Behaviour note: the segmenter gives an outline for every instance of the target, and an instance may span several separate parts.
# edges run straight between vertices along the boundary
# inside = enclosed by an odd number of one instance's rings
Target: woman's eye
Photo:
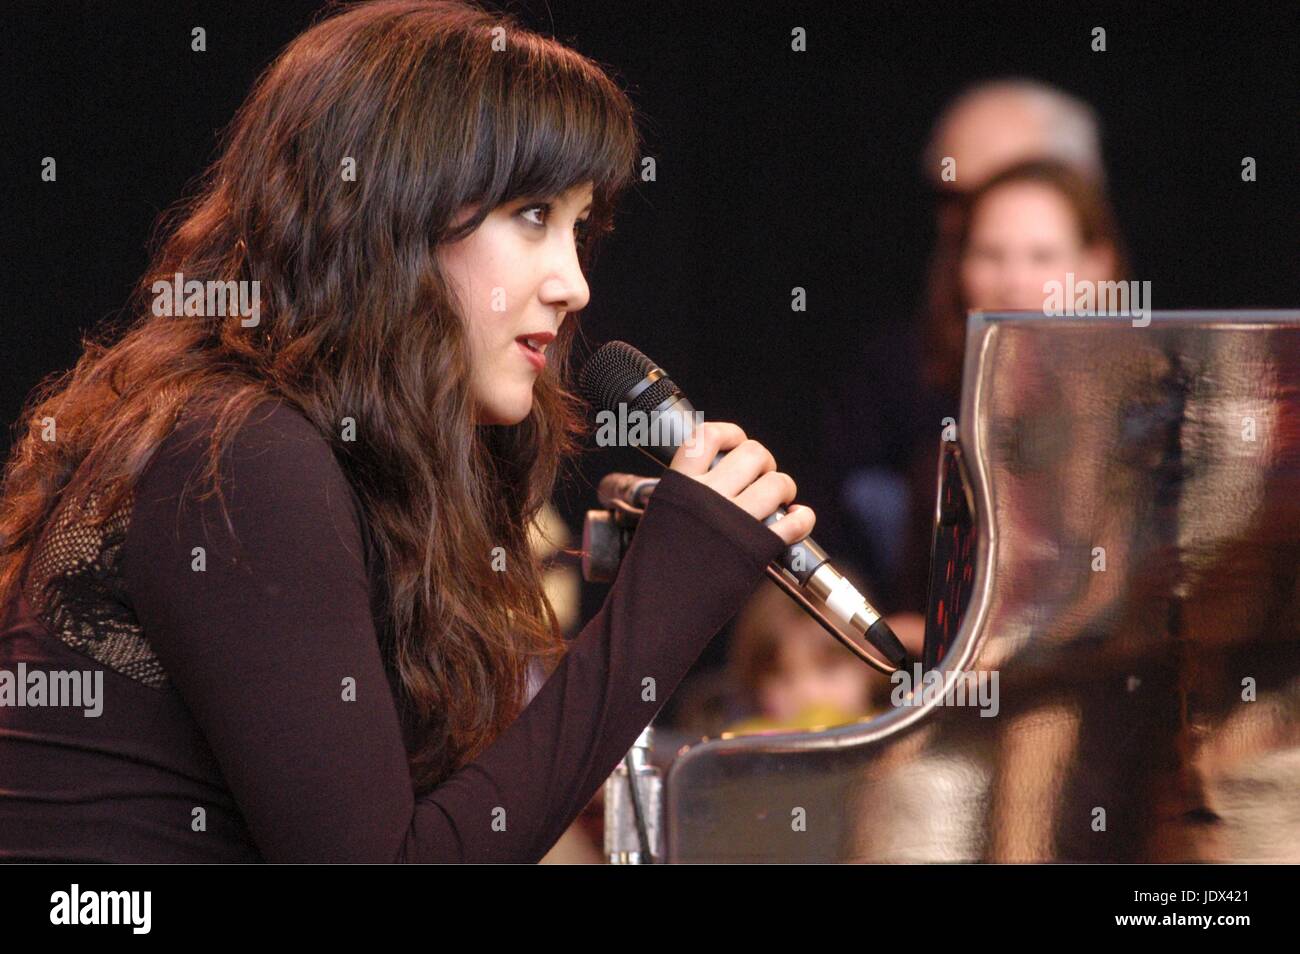
[[[551,204],[543,203],[521,209],[519,213],[529,224],[539,227],[545,227],[547,219],[551,211]],[[587,219],[577,219],[574,225],[574,231],[580,245],[585,243],[589,236],[589,223]],[[539,217],[533,218],[534,212]]]
[[[547,204],[538,204],[521,210],[520,214],[525,216],[526,220],[535,225],[540,226],[545,226],[545,217],[549,212],[551,207]],[[540,211],[542,220],[538,221],[528,217],[529,213]]]

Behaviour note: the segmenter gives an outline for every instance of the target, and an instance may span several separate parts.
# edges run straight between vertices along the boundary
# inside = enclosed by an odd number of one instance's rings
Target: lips
[[[526,341],[523,337],[516,342],[523,357],[532,364],[535,370],[539,372],[545,369],[547,359],[543,351],[531,346]]]
[[[555,337],[554,333],[547,331],[538,331],[518,336],[515,340],[519,342],[529,350],[540,355],[544,354],[546,347]]]

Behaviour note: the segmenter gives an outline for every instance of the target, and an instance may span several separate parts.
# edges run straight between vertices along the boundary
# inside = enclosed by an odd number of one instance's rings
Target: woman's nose
[[[582,270],[575,245],[571,240],[560,243],[562,247],[557,253],[551,272],[543,286],[543,297],[547,304],[553,305],[566,313],[579,311],[585,307],[590,297],[589,287]]]

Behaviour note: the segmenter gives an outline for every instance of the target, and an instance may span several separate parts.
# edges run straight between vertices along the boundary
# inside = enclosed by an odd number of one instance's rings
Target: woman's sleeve
[[[774,532],[710,488],[676,471],[665,471],[602,608],[573,641],[570,651],[515,722],[477,758],[418,799],[413,792],[393,696],[381,661],[371,610],[360,519],[355,498],[328,445],[299,412],[280,404],[253,413],[223,458],[222,480],[231,522],[226,526],[215,498],[201,501],[183,491],[208,452],[206,437],[181,446],[180,438],[195,433],[191,422],[168,438],[138,484],[124,562],[128,593],[146,636],[207,739],[263,857],[269,861],[536,862],[576,817],[671,694],[714,634],[738,610],[784,545]]]

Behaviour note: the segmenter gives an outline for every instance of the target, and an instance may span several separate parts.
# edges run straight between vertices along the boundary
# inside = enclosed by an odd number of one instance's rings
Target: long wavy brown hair
[[[586,430],[584,404],[565,384],[576,321],[564,321],[535,386],[531,415],[516,426],[478,425],[471,395],[467,329],[435,257],[436,248],[469,235],[496,206],[522,198],[546,200],[584,182],[595,187],[583,267],[590,265],[596,238],[612,230],[615,199],[632,182],[640,143],[633,104],[603,67],[552,39],[524,29],[510,16],[465,2],[383,0],[330,8],[268,67],[220,139],[218,155],[186,200],[161,219],[151,264],[123,315],[83,338],[84,354],[72,370],[48,377],[28,396],[5,471],[0,520],[0,602],[16,594],[32,547],[56,510],[67,506],[110,515],[132,489],[184,408],[216,414],[205,477],[218,497],[221,450],[258,402],[274,396],[301,410],[329,443],[364,507],[385,590],[374,608],[382,651],[396,690],[415,789],[425,791],[480,753],[525,705],[530,661],[550,669],[566,645],[542,587],[542,569],[528,544],[528,530]],[[260,281],[261,322],[245,328],[238,316],[158,316],[150,306],[154,282],[187,281]],[[493,572],[493,548],[504,547],[508,572]],[[355,420],[355,440],[341,440],[343,418]],[[48,418],[57,422],[57,441],[41,439]],[[451,227],[466,206],[476,213],[457,229]]]

